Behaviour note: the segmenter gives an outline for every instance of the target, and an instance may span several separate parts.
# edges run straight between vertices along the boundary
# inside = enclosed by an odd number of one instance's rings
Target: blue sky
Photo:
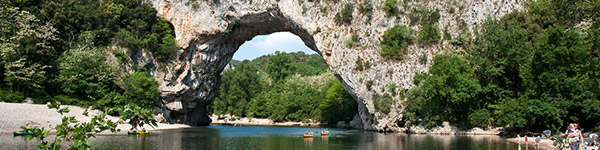
[[[246,42],[239,47],[238,51],[234,54],[233,59],[238,60],[242,60],[247,59],[251,60],[257,57],[268,54],[272,54],[276,51],[293,52],[302,51],[308,54],[312,54],[316,53],[306,46],[299,37],[291,33],[287,32],[278,32],[267,35],[256,36],[251,40]]]

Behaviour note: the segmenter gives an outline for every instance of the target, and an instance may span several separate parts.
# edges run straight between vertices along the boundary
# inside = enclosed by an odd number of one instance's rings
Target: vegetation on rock
[[[352,20],[352,14],[354,10],[353,4],[349,3],[345,5],[344,10],[343,8],[340,12],[336,13],[335,18],[336,23],[341,24],[350,24]]]
[[[413,38],[414,31],[408,27],[402,25],[398,25],[386,31],[382,37],[383,40],[380,42],[382,51],[381,52],[381,56],[387,59],[401,60],[403,56],[407,53],[407,47],[414,42],[414,36]]]
[[[461,41],[452,44],[467,51],[463,57],[452,54],[436,55],[429,73],[415,75],[415,84],[419,86],[408,91],[408,110],[405,115],[408,124],[414,124],[421,118],[426,126],[432,127],[446,121],[465,127],[477,126],[482,127],[494,126],[511,127],[528,130],[545,129],[557,130],[575,121],[587,128],[600,126],[600,122],[596,119],[600,114],[596,106],[600,105],[599,82],[600,66],[597,42],[598,21],[596,16],[599,9],[592,4],[581,1],[566,4],[556,1],[532,1],[527,12],[514,12],[506,15],[499,20],[491,18],[483,24],[481,30],[477,32],[474,39],[459,37]],[[583,21],[592,23],[587,28],[579,29],[573,26]]]

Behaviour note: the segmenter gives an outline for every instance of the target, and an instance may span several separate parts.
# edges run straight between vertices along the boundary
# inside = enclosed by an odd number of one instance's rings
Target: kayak
[[[126,133],[131,134],[149,134],[149,131],[144,131],[140,132],[134,131],[129,131]]]
[[[329,133],[321,132],[321,135],[329,135]]]
[[[22,135],[33,135],[33,133],[31,132],[13,132],[13,135],[17,136]]]
[[[303,137],[306,138],[312,138],[314,136],[311,134],[304,134]]]

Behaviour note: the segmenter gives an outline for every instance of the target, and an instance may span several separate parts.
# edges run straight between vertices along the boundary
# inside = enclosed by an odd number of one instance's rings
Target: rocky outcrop
[[[411,45],[403,61],[392,61],[383,59],[380,55],[380,37],[386,30],[396,25],[409,25],[410,20],[408,16],[411,6],[419,2],[408,2],[398,8],[403,13],[398,17],[387,17],[383,9],[383,0],[372,0],[373,11],[372,18],[358,12],[360,1],[320,1],[310,2],[301,0],[154,0],[148,2],[158,10],[158,16],[170,21],[175,29],[176,39],[181,49],[170,63],[160,64],[150,61],[150,70],[160,84],[161,98],[165,118],[170,122],[176,122],[194,125],[206,125],[210,123],[206,108],[213,100],[216,90],[220,83],[220,74],[228,63],[241,44],[257,35],[262,35],[278,32],[290,32],[300,37],[305,44],[323,57],[336,77],[341,81],[343,86],[358,102],[359,115],[351,122],[352,126],[368,130],[387,131],[403,131],[402,123],[403,101],[399,95],[393,97],[394,101],[390,113],[384,114],[374,109],[373,96],[391,92],[393,90],[400,92],[413,87],[412,79],[415,73],[427,71],[430,65],[429,61],[434,54],[442,53],[446,40],[439,45]],[[478,1],[473,0],[461,1],[430,1],[422,3],[427,7],[440,12],[439,29],[448,28],[454,37],[461,31],[468,31],[480,24],[489,16],[501,16],[513,10],[522,8],[522,2],[498,0]],[[335,16],[347,3],[354,5],[351,24],[339,24],[334,21]],[[372,64],[367,69],[360,71],[354,69],[359,58]],[[352,38],[352,35],[359,35],[359,40],[354,47],[347,46],[343,43]],[[398,89],[385,89],[392,83],[397,85]],[[419,25],[414,25],[410,27],[419,30]],[[449,9],[456,9],[450,14]]]

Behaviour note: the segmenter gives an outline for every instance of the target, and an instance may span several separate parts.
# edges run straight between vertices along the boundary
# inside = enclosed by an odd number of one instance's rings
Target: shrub
[[[382,49],[381,56],[387,59],[401,60],[409,44],[412,44],[414,40],[413,33],[414,35],[414,31],[406,26],[402,25],[398,25],[386,31],[382,37],[382,41],[380,42]]]
[[[422,43],[430,44],[438,42],[440,38],[440,33],[437,27],[438,26],[436,22],[429,22],[431,23],[426,23],[420,31],[419,30],[418,37],[418,41]]]
[[[388,114],[390,112],[391,106],[393,103],[393,101],[392,96],[391,96],[387,93],[386,93],[381,97],[380,97],[376,94],[374,94],[373,99],[373,101],[375,108],[376,111],[384,114]]]
[[[369,22],[371,20],[373,12],[373,7],[370,0],[365,0],[364,2],[359,5],[359,11],[362,15],[363,14],[367,16],[367,21]]]
[[[364,69],[363,61],[361,57],[358,57],[356,61],[356,65],[354,69],[354,70],[363,71]]]
[[[0,101],[15,103],[20,103],[24,100],[24,96],[21,92],[17,91],[5,90],[0,90]]]
[[[345,45],[351,47],[355,45],[355,43],[360,42],[358,41],[359,39],[357,34],[353,34],[352,37],[352,39],[350,39],[346,41],[345,40]]]
[[[469,120],[472,125],[478,127],[487,127],[493,120],[490,118],[492,117],[490,112],[488,110],[484,109],[481,109],[469,114]]]
[[[399,10],[397,6],[398,6],[397,1],[395,0],[386,0],[384,4],[383,9],[386,13],[386,15],[391,16],[396,16],[398,14]]]
[[[224,33],[224,37],[228,37],[233,31],[234,27],[235,28],[236,23],[235,19],[234,21],[230,22],[227,27],[225,31],[222,33]]]
[[[117,61],[121,64],[126,62],[127,61],[127,57],[129,57],[124,51],[123,49],[114,49],[116,50],[112,51],[113,55],[117,58]]]
[[[420,4],[416,4],[412,9],[412,11],[409,17],[411,21],[411,24],[415,24],[421,22],[426,24],[439,21],[440,16],[438,10],[433,11],[428,8],[425,6]]]
[[[353,5],[349,3],[345,5],[344,10],[343,8],[340,12],[336,13],[335,19],[336,23],[341,24],[350,24],[352,20],[353,6]]]
[[[373,88],[372,87],[374,81],[373,80],[369,80],[368,82],[367,80],[366,86],[369,91]]]

